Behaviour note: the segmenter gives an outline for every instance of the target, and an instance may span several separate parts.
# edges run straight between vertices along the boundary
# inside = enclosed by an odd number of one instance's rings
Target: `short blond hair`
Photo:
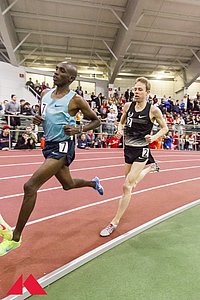
[[[144,77],[138,77],[135,82],[135,83],[140,82],[144,84],[145,84],[146,88],[146,91],[150,91],[151,87],[151,85],[148,79]]]

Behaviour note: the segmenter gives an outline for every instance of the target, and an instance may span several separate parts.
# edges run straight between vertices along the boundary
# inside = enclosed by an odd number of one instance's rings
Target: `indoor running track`
[[[0,258],[0,300],[4,297],[10,288],[22,273],[25,280],[31,273],[38,279],[114,238],[159,216],[200,198],[200,152],[195,152],[158,150],[153,153],[161,168],[161,172],[147,175],[143,181],[137,186],[130,205],[120,225],[111,237],[101,238],[99,232],[112,218],[116,211],[118,201],[122,192],[122,187],[124,180],[124,162],[122,149],[93,149],[89,150],[77,150],[76,159],[71,166],[72,177],[90,179],[96,176],[100,178],[105,190],[104,196],[100,196],[94,189],[88,188],[77,189],[69,191],[63,191],[57,180],[53,178],[46,183],[39,191],[36,207],[23,233],[23,242],[20,248]],[[23,193],[23,185],[44,160],[40,150],[30,151],[21,151],[0,152],[0,181],[1,185],[0,204],[0,213],[11,226],[15,225],[21,204]]]

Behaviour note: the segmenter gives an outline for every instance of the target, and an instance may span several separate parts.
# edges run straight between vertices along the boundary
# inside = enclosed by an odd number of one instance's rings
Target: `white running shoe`
[[[152,164],[151,167],[151,172],[150,170],[151,173],[155,172],[159,172],[160,170],[160,168],[156,162]]]
[[[105,237],[106,237],[112,234],[113,232],[117,227],[117,225],[114,225],[111,223],[100,232],[100,236]]]

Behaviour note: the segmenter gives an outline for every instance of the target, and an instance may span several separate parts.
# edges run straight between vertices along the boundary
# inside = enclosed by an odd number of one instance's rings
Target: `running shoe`
[[[109,225],[100,232],[100,236],[105,237],[106,237],[112,234],[113,232],[117,227],[118,226],[111,223]]]
[[[160,170],[160,168],[156,162],[152,164],[151,167],[151,171],[149,172],[159,172]]]
[[[93,178],[92,181],[96,183],[96,187],[95,185],[94,189],[97,190],[100,195],[103,195],[104,193],[104,189],[102,185],[100,183],[100,179],[97,177]]]
[[[10,226],[6,223],[1,215],[0,216],[0,236],[4,237],[3,238],[3,239],[8,240],[12,240],[13,232]]]
[[[0,245],[0,256],[4,256],[5,255],[12,250],[13,250],[17,248],[21,245],[21,238],[20,241],[17,242],[12,240],[6,240],[4,239],[2,243]]]

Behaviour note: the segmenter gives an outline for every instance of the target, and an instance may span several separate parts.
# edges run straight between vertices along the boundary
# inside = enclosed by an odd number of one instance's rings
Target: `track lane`
[[[130,206],[125,215],[120,226],[111,237],[103,239],[98,236],[100,229],[108,223],[116,211],[117,205],[117,200],[112,201],[68,214],[32,225],[26,227],[23,236],[24,241],[22,247],[1,258],[0,279],[0,298],[4,295],[19,276],[23,274],[25,278],[32,273],[37,279],[64,264],[115,237],[150,220],[155,217],[182,205],[200,198],[200,193],[198,188],[199,180],[184,183],[155,190],[138,193],[133,196]],[[74,207],[74,198],[82,204],[89,199],[90,203],[97,201],[96,191],[93,191],[95,196],[91,198],[91,191],[87,189],[60,192],[61,190],[39,193],[37,206],[31,219],[38,218],[37,213],[41,212],[43,205],[49,214],[51,209],[55,207],[55,201],[62,212],[65,208]],[[141,182],[136,191],[164,183],[200,176],[200,171],[197,167],[196,169],[174,171],[148,175],[143,182]],[[21,197],[8,199],[4,202],[0,202],[0,213],[4,208],[7,213],[12,226],[15,223],[17,215],[16,213],[20,206],[21,201]],[[107,191],[105,197],[97,196],[101,199],[105,199],[112,195],[116,196],[121,194],[121,188],[124,181],[122,178],[103,182]],[[162,163],[164,168],[175,167],[181,167],[184,162],[178,162]],[[101,174],[98,169],[96,173],[102,178],[108,175],[107,169]],[[84,172],[80,172],[81,177],[92,175],[92,170]],[[166,157],[166,161],[172,158],[177,160],[177,151],[176,156],[172,156],[171,153]],[[12,184],[12,189],[14,189],[13,180],[7,180],[2,184]],[[112,177],[116,176],[116,170],[114,167],[112,171]],[[71,198],[67,202],[65,194],[70,194]],[[195,158],[200,156],[192,155],[188,153],[188,157]],[[180,155],[180,160],[186,156],[184,151],[184,156]],[[114,190],[114,194],[111,190],[111,183]],[[23,182],[18,180],[18,186]],[[189,166],[189,162],[184,163]],[[159,159],[165,159],[159,156]],[[51,201],[48,199],[52,197]]]

